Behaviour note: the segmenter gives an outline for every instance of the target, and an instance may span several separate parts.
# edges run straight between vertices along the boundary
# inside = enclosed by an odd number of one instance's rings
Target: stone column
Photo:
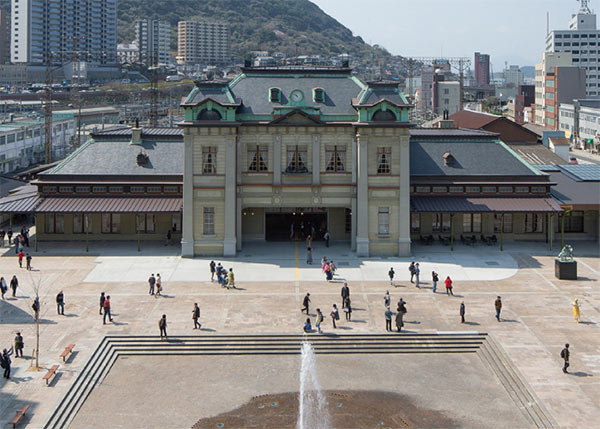
[[[273,139],[273,185],[281,185],[281,153],[282,149],[281,144],[281,135],[275,135]]]
[[[410,223],[410,137],[407,133],[400,137],[400,181],[399,185],[400,189],[399,196],[400,199],[399,204],[399,256],[410,256],[411,252]]]
[[[237,134],[236,137],[236,162],[237,166],[236,179],[236,183],[237,187],[236,192],[236,251],[242,251],[242,199],[240,195],[237,191],[243,189],[241,188],[242,182],[242,150],[246,150],[246,148],[242,146],[239,134]]]
[[[352,200],[351,209],[352,216],[351,214],[351,249],[352,251],[356,251],[356,247],[357,225],[357,220],[356,222],[357,214],[357,198],[353,196]]]
[[[225,202],[224,225],[224,251],[223,256],[236,256],[236,251],[236,191],[237,187],[236,182],[236,160],[237,156],[236,149],[236,136],[229,136],[226,141],[225,168]]]
[[[357,224],[356,231],[356,252],[358,256],[369,257],[369,225],[368,212],[369,208],[368,195],[368,141],[366,137],[357,134],[357,186],[356,211],[352,214],[356,213],[356,220]]]
[[[181,251],[182,257],[194,257],[194,216],[193,207],[194,203],[193,174],[193,138],[197,131],[193,128],[184,129],[184,166],[183,189],[183,221],[182,230]]]
[[[312,148],[312,182],[314,186],[320,184],[320,135],[313,135]]]

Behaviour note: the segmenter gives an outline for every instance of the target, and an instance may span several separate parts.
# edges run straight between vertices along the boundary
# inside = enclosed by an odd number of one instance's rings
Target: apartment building
[[[71,61],[74,51],[80,52],[80,58],[85,58],[90,64],[112,65],[117,63],[117,31],[116,24],[117,0],[11,0],[11,62],[16,63],[25,63],[33,65],[45,65],[50,56],[53,64],[63,64]]]
[[[545,126],[554,129],[558,129],[559,121],[559,108],[562,103],[568,103],[575,99],[585,98],[586,90],[586,73],[585,69],[577,67],[555,67],[554,71],[546,75],[545,82],[545,97],[544,101],[545,117]]]
[[[474,57],[474,67],[475,79],[477,86],[484,86],[490,84],[490,55],[486,54],[482,54],[478,52],[475,52]]]
[[[177,62],[180,64],[197,65],[195,64],[208,65],[225,65],[231,63],[230,36],[229,24],[208,22],[190,21],[180,21],[178,24],[178,51]]]
[[[542,126],[545,125],[545,85],[546,76],[557,67],[572,66],[572,53],[568,52],[544,52],[542,55],[542,62],[535,65],[535,123]]]
[[[5,64],[10,62],[10,21],[8,13],[6,11],[0,10],[0,64]]]
[[[547,35],[546,42],[546,52],[567,52],[572,54],[572,65],[579,66],[586,70],[586,92],[588,97],[592,97],[600,95],[600,30],[597,29],[596,16],[586,5],[582,5],[582,8],[577,13],[572,15],[567,30],[554,30]]]
[[[135,21],[135,29],[136,33],[134,43],[139,47],[139,61],[146,64],[168,64],[170,61],[171,28],[169,22],[165,21],[145,19]]]

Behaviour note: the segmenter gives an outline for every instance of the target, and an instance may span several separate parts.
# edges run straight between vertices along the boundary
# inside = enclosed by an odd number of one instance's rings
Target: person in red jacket
[[[453,283],[449,276],[447,276],[447,277],[445,280],[445,284],[447,295],[453,295],[452,289],[452,285]]]
[[[23,251],[21,250],[18,254],[18,260],[20,268],[22,268],[22,262],[25,255]]]

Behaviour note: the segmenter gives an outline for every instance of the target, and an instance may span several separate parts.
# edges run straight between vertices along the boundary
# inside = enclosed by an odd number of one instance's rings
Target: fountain
[[[317,374],[315,355],[312,347],[310,343],[304,342],[302,346],[300,377],[300,385],[298,411],[297,429],[327,429],[331,428],[330,420],[325,397],[320,387]]]

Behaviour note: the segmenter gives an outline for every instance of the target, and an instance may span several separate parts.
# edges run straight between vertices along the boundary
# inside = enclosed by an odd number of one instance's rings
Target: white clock
[[[296,103],[298,103],[302,101],[304,97],[302,92],[298,90],[294,90],[291,94],[290,96],[292,101]]]

